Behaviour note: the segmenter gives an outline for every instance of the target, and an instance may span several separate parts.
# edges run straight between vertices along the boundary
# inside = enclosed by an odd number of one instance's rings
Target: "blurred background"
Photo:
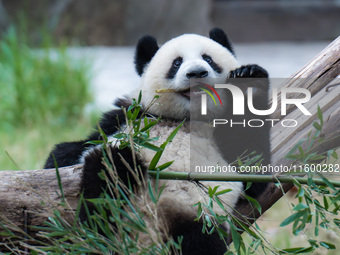
[[[340,34],[340,0],[274,0],[268,1],[244,0],[96,0],[0,0],[0,170],[21,170],[42,168],[45,160],[53,145],[59,142],[83,139],[91,130],[100,116],[100,112],[110,109],[115,98],[137,88],[139,80],[134,70],[133,62],[134,46],[139,38],[147,33],[155,36],[161,44],[173,37],[185,33],[195,33],[207,35],[209,30],[216,26],[223,28],[234,44],[236,55],[242,65],[256,63],[267,69],[272,78],[286,78],[298,71],[310,60]],[[289,247],[300,246],[301,240],[307,241],[302,236],[292,238],[285,230],[278,232],[277,225],[287,214],[282,208],[290,208],[284,200],[258,221],[265,229],[274,245]],[[329,239],[339,238],[331,234],[324,233],[324,238]]]
[[[234,45],[237,58],[241,64],[258,64],[267,69],[271,78],[286,78],[298,71],[310,60],[340,34],[340,0],[273,0],[269,1],[223,0],[98,0],[0,0],[0,135],[0,169],[18,169],[41,168],[48,152],[56,142],[83,138],[98,118],[100,112],[110,109],[115,98],[124,94],[138,87],[139,78],[135,72],[133,64],[134,46],[139,38],[147,33],[155,36],[160,44],[183,33],[195,33],[207,36],[210,29],[216,26],[225,30]],[[84,128],[84,133],[74,129],[75,126]],[[37,145],[37,140],[46,142]]]

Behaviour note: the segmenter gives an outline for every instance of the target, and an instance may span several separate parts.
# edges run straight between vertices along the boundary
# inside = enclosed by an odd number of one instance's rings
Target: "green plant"
[[[48,123],[50,125],[63,125],[82,116],[84,106],[88,103],[91,98],[89,92],[89,80],[88,71],[89,67],[83,62],[73,60],[67,53],[65,47],[51,49],[47,43],[43,49],[35,50],[31,49],[19,35],[15,28],[10,28],[0,42],[0,109],[1,115],[0,132],[8,132],[12,129],[21,127],[30,128]]]
[[[2,37],[0,44],[0,113],[1,117],[0,126],[0,170],[41,168],[51,147],[62,140],[77,139],[82,137],[82,133],[89,132],[82,126],[90,126],[94,124],[91,116],[85,116],[84,108],[92,99],[89,92],[90,68],[88,61],[81,59],[73,59],[68,53],[66,47],[60,46],[52,49],[49,35],[44,32],[44,44],[38,49],[30,48],[26,42],[25,30],[12,27]]]
[[[171,179],[194,180],[193,176],[186,173],[179,173],[163,172],[172,162],[157,166],[166,144],[171,141],[180,127],[178,127],[160,147],[149,145],[158,137],[150,137],[150,131],[156,124],[159,119],[147,118],[143,115],[140,96],[126,112],[128,127],[115,136],[121,141],[121,149],[127,146],[134,152],[143,147],[154,150],[155,154],[148,172],[156,179],[156,186],[150,185],[150,180],[146,180],[147,195],[154,206],[148,208],[148,213],[142,211],[131,187],[127,187],[120,182],[114,171],[114,165],[107,151],[109,139],[102,133],[103,141],[92,141],[96,144],[101,143],[103,148],[106,171],[101,173],[101,177],[107,181],[108,187],[102,197],[89,200],[95,205],[97,213],[93,214],[88,213],[88,223],[79,224],[77,219],[81,203],[86,204],[82,197],[73,223],[68,223],[57,210],[41,230],[40,235],[45,241],[39,241],[39,246],[25,246],[31,249],[33,254],[44,253],[63,253],[70,252],[74,254],[94,253],[145,254],[168,254],[169,250],[176,250],[179,254],[181,240],[171,240],[165,243],[157,232],[154,238],[146,222],[147,217],[155,217],[158,199],[162,194],[162,187],[158,187],[158,179]],[[210,233],[217,231],[220,236],[224,238],[228,237],[226,230],[221,227],[224,222],[229,222],[233,243],[226,254],[252,254],[256,253],[273,254],[293,254],[308,253],[320,248],[331,250],[336,248],[334,244],[326,240],[320,240],[311,236],[306,229],[313,229],[314,236],[318,237],[320,228],[331,230],[340,228],[340,220],[337,216],[340,209],[339,201],[340,199],[339,182],[331,181],[319,174],[316,181],[313,171],[309,171],[307,178],[291,176],[276,177],[280,188],[280,180],[295,183],[299,189],[297,194],[298,204],[292,206],[292,214],[281,222],[281,226],[293,225],[292,232],[295,236],[303,232],[308,239],[308,245],[297,247],[276,247],[269,242],[256,222],[250,226],[248,220],[236,217],[227,210],[227,204],[219,197],[232,190],[219,190],[219,187],[203,189],[208,195],[207,200],[196,204],[197,208],[197,220],[202,219],[204,223],[202,232]],[[291,151],[288,156],[292,157],[305,164],[307,170],[311,159],[318,160],[322,159],[320,154],[316,154],[311,150],[300,149],[305,141],[309,146],[312,138],[314,144],[322,141],[320,137],[322,126],[322,115],[319,111],[320,123],[314,125],[317,133],[311,135],[296,147],[296,151]],[[196,174],[195,180],[222,180],[222,176]],[[145,245],[141,245],[139,241],[140,236],[146,234],[153,241]],[[239,175],[231,176],[223,175],[225,181],[240,181]],[[250,197],[246,197],[257,210],[261,211],[261,207],[258,202]],[[260,179],[255,175],[248,175],[249,181],[271,181],[272,179]],[[333,150],[326,153],[325,157],[337,159],[337,155]],[[224,209],[222,214],[215,214],[214,205]],[[133,170],[137,173],[140,169],[135,165],[126,167]],[[243,166],[250,162],[238,162]]]
[[[160,226],[155,218],[158,199],[162,193],[163,187],[158,186],[158,180],[156,176],[156,186],[151,184],[152,181],[148,179],[144,181],[140,175],[140,184],[147,187],[147,200],[152,202],[147,210],[140,209],[140,202],[136,198],[131,188],[120,182],[114,170],[114,163],[110,157],[108,140],[104,133],[100,131],[103,141],[90,141],[95,144],[102,144],[104,159],[105,171],[101,172],[100,176],[107,181],[108,187],[101,198],[86,200],[95,206],[96,211],[93,215],[87,210],[88,222],[81,224],[77,221],[81,204],[87,209],[87,204],[81,197],[75,217],[74,222],[69,223],[62,217],[58,211],[54,211],[54,215],[49,218],[45,227],[40,228],[40,239],[37,246],[23,245],[32,250],[32,254],[41,253],[55,253],[60,254],[64,253],[81,254],[87,253],[106,254],[114,253],[121,254],[169,254],[169,250],[180,250],[180,240],[163,241],[160,231],[152,232],[154,228],[159,230]],[[163,144],[158,147],[148,143],[158,139],[157,137],[150,137],[150,129],[157,123],[158,119],[148,118],[142,113],[141,96],[126,110],[127,128],[115,136],[120,139],[121,148],[129,147],[133,153],[143,147],[157,152],[152,160],[155,168],[164,169],[172,164],[171,162],[158,166],[161,155],[167,145],[175,136],[182,124],[177,127]],[[134,165],[127,165],[127,169],[132,169],[138,175],[140,166]],[[140,239],[142,235],[147,236],[151,243],[143,243]],[[63,197],[59,205],[66,206]],[[57,178],[60,178],[57,170]],[[155,224],[152,228],[149,224]],[[63,194],[61,186],[60,193]]]

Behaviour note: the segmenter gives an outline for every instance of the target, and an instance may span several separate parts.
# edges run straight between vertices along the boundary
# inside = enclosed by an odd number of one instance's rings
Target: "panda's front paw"
[[[255,64],[253,65],[244,65],[234,70],[229,73],[228,78],[268,78],[268,74],[266,70],[263,68]]]

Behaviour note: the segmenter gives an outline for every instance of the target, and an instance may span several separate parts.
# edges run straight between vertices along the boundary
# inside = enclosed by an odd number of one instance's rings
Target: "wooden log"
[[[311,130],[311,124],[314,120],[316,116],[316,105],[319,104],[324,114],[325,122],[323,132],[328,142],[317,148],[318,152],[323,152],[340,145],[340,112],[339,87],[332,87],[327,93],[325,88],[329,82],[338,76],[340,72],[340,37],[339,37],[318,55],[300,71],[283,85],[286,87],[302,87],[307,88],[312,92],[313,98],[307,105],[313,115],[309,117],[302,116],[299,112],[289,108],[289,113],[285,118],[299,118],[299,125],[293,129],[285,129],[279,124],[275,125],[272,130],[272,135],[273,165],[283,164],[284,165],[290,164],[290,162],[282,158],[297,141]],[[57,208],[61,199],[60,194],[58,194],[59,188],[56,176],[56,171],[52,169],[45,170],[13,171],[0,171],[0,220],[8,219],[15,225],[24,229],[26,219],[24,216],[24,212],[28,213],[28,225],[35,226],[41,225],[52,208]],[[77,165],[59,169],[64,193],[65,197],[72,208],[76,208],[78,199],[82,166]],[[258,199],[262,207],[262,212],[266,211],[272,205],[282,196],[282,192],[271,184],[267,191]],[[250,221],[257,219],[261,215],[253,209],[248,203],[244,202],[238,205],[236,209],[241,214],[249,217]],[[293,186],[289,184],[284,184],[283,188],[286,192]],[[272,118],[282,119],[279,112],[275,112]],[[65,211],[65,215],[69,214],[69,211]]]
[[[0,220],[3,222],[8,220],[14,225],[22,229],[26,227],[25,225],[36,226],[41,226],[42,224],[50,214],[52,208],[58,208],[62,200],[55,169],[45,169],[41,170],[9,171],[0,171]],[[60,168],[59,171],[62,183],[64,195],[71,208],[77,208],[78,198],[80,188],[80,180],[82,169],[82,165],[76,165],[70,167]],[[64,214],[69,214],[66,210]]]

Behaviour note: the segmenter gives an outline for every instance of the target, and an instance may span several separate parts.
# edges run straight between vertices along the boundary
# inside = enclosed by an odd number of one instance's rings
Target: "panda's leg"
[[[86,153],[84,161],[83,174],[81,182],[81,190],[83,193],[84,199],[98,198],[101,194],[105,190],[107,186],[107,182],[99,177],[99,174],[102,170],[107,171],[107,170],[103,163],[103,152],[102,148],[97,147],[90,150]],[[114,168],[117,172],[117,175],[121,182],[127,186],[136,187],[137,181],[132,173],[130,172],[125,164],[127,163],[134,170],[134,163],[131,150],[128,148],[120,149],[116,147],[111,147],[106,151],[111,154]],[[79,218],[82,222],[86,221],[87,215],[84,206],[81,207]],[[136,163],[140,168],[142,170],[142,174],[146,173],[146,168],[136,156]],[[91,214],[95,208],[91,203],[87,202],[87,206],[89,210]],[[124,163],[121,158],[121,156],[125,161]],[[110,181],[113,181],[110,179],[110,175],[108,175]]]
[[[197,222],[192,219],[188,220],[181,220],[177,221],[176,227],[173,228],[171,233],[175,241],[177,242],[179,237],[183,237],[182,245],[181,246],[183,255],[220,255],[224,254],[227,250],[226,245],[223,240],[221,240],[217,232],[215,231],[211,234],[206,234],[202,233],[203,224],[202,221]]]
[[[178,193],[173,190],[179,188],[177,185],[173,186],[168,182],[157,205],[157,213],[159,220],[159,222],[164,223],[164,232],[166,233],[165,240],[169,240],[170,236],[178,244],[178,238],[182,237],[183,239],[181,245],[183,255],[217,255],[226,253],[227,248],[223,240],[221,239],[216,231],[211,234],[202,233],[203,225],[203,220],[196,221],[197,215],[197,208],[192,206],[190,202],[192,195],[187,197],[183,196],[183,192],[187,193],[190,186],[181,186],[184,188]],[[179,254],[174,251],[173,250],[172,254]],[[197,201],[197,197],[192,199]],[[178,182],[177,180],[172,182]]]
[[[54,159],[55,159],[58,167],[70,166],[75,164],[79,164],[80,162],[80,158],[82,154],[86,149],[85,145],[85,141],[77,141],[75,142],[68,142],[62,143],[55,145],[55,146],[49,155],[44,166],[44,169],[51,168],[55,168],[55,163]]]

